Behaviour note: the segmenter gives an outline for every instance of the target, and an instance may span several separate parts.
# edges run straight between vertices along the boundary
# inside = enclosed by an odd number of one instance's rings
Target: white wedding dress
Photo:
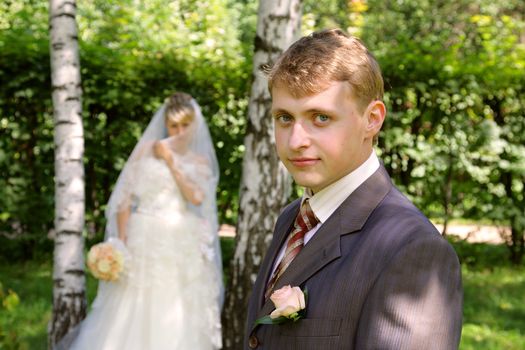
[[[210,225],[190,211],[165,163],[152,157],[142,159],[135,164],[132,194],[133,201],[132,212],[128,224],[127,245],[131,258],[127,263],[125,275],[116,282],[103,282],[88,317],[82,322],[79,334],[70,349],[111,350],[150,350],[179,349],[198,350],[217,349],[221,347],[220,312],[220,273],[214,262],[218,253],[206,237]],[[202,174],[202,169],[194,162],[184,162],[187,174]]]

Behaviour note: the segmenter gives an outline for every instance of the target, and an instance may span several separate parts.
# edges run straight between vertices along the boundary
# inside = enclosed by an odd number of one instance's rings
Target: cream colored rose
[[[110,262],[106,260],[102,260],[98,262],[97,267],[100,273],[106,273],[110,271],[111,265],[110,267]]]
[[[273,292],[270,298],[274,304],[276,308],[270,315],[270,318],[274,319],[281,316],[288,317],[301,310],[305,308],[305,298],[304,294],[299,287],[294,287],[292,288],[289,284]]]
[[[94,265],[95,264],[99,254],[100,250],[98,246],[93,246],[89,252],[88,255],[88,264]]]

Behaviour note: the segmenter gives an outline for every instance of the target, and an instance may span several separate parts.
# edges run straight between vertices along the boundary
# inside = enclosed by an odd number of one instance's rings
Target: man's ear
[[[383,102],[378,100],[374,100],[369,104],[365,113],[365,117],[367,118],[366,135],[371,138],[378,134],[381,128],[385,118],[386,114],[386,108]]]

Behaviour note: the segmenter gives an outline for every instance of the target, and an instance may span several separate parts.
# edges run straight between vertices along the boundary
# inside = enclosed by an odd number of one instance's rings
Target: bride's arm
[[[168,166],[183,195],[185,199],[194,205],[200,205],[204,199],[204,195],[202,189],[201,189],[173,164],[173,159],[168,164]]]
[[[203,190],[199,187],[180,170],[176,165],[172,156],[171,152],[163,143],[159,141],[154,146],[154,151],[156,155],[160,158],[164,159],[181,192],[183,196],[186,200],[194,205],[200,205],[204,199],[204,195]]]
[[[120,209],[117,213],[117,220],[118,236],[121,241],[125,243],[126,243],[127,237],[127,226],[129,219],[130,214],[131,212],[131,208],[129,203],[130,202],[126,200],[124,204],[122,204],[122,209]]]

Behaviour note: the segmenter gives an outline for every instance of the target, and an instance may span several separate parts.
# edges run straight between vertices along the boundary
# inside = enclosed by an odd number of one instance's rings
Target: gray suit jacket
[[[462,325],[462,293],[460,265],[454,250],[420,211],[394,187],[385,169],[381,167],[351,194],[313,236],[277,282],[275,289],[287,285],[307,287],[309,293],[306,308],[306,317],[295,323],[253,326],[256,319],[269,314],[275,308],[270,300],[264,300],[264,290],[280,247],[284,243],[299,209],[298,199],[284,209],[277,221],[272,242],[262,263],[249,303],[244,344],[244,349],[354,349],[358,350],[371,349],[435,349],[452,350],[458,347]]]

